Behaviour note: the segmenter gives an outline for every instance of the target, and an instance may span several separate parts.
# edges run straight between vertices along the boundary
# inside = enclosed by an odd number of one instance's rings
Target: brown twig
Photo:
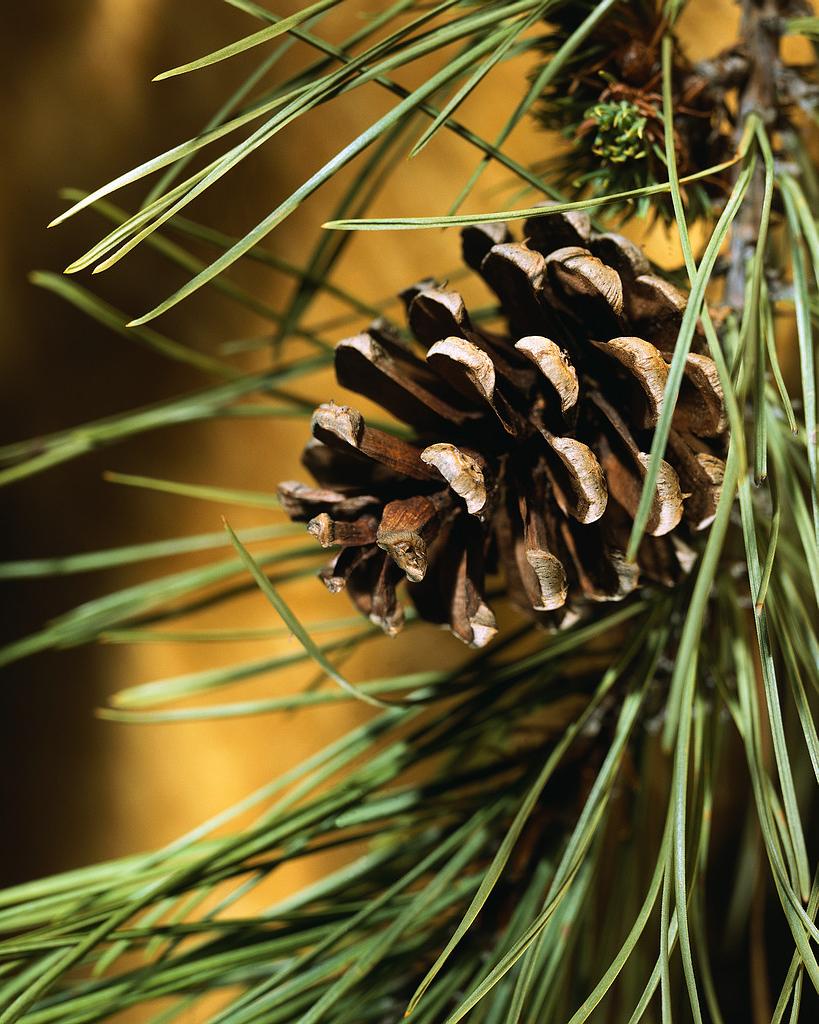
[[[739,0],[742,7],[741,36],[748,63],[748,73],[740,93],[737,126],[737,133],[742,134],[748,115],[756,113],[767,127],[776,123],[778,109],[777,78],[781,67],[780,46],[781,28],[785,11],[791,0]],[[749,187],[746,200],[734,224],[730,247],[730,267],[726,281],[725,302],[735,311],[740,311],[744,305],[747,263],[757,243],[764,193],[764,168],[760,164]]]

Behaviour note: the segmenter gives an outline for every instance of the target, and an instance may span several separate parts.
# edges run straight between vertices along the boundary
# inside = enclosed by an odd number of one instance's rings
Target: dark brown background
[[[48,233],[44,226],[63,206],[56,193],[61,186],[93,187],[196,131],[251,64],[241,59],[166,83],[150,84],[152,75],[255,29],[258,24],[217,0],[41,0],[7,7],[1,46],[5,85],[0,98],[6,147],[0,170],[0,289],[3,335],[0,357],[0,439],[4,442],[78,423],[206,385],[206,379],[105,330],[57,298],[27,284],[26,273],[33,268],[61,269],[97,238],[102,224],[92,213]],[[259,656],[270,648],[247,645],[225,651],[185,647],[86,648],[43,655],[7,669],[0,692],[2,816],[11,840],[0,844],[1,874],[8,882],[162,843],[256,786],[348,725],[353,711],[317,711],[303,729],[271,718],[175,727],[126,727],[101,723],[92,714],[108,693],[129,684],[236,658]],[[139,437],[15,485],[2,493],[2,558],[68,553],[220,528],[220,507],[113,486],[100,479],[105,469],[268,490],[279,477],[295,475],[305,424],[255,421],[181,428]],[[390,102],[374,86],[301,121],[196,206],[194,216],[234,232],[248,227]],[[340,265],[341,281],[363,294],[381,298],[423,275],[457,264],[457,238],[437,232],[358,236]],[[90,597],[177,566],[165,561],[116,571],[27,584],[0,584],[3,635],[11,639],[35,629],[50,617]],[[396,174],[377,206],[383,213],[443,212],[475,162],[473,151],[442,134],[426,153]],[[265,325],[210,293],[202,293],[159,321],[159,330],[211,352],[221,340],[258,334]],[[82,280],[130,313],[142,312],[177,286],[179,274],[140,250],[102,278]],[[490,138],[519,94],[526,63],[501,66],[461,111],[464,119]],[[339,187],[320,194],[274,234],[267,244],[292,259],[306,252]],[[699,50],[711,50],[735,23],[733,3],[707,3],[707,39],[694,19],[688,33]],[[267,625],[272,621],[263,600],[254,596],[207,621],[224,625]],[[522,126],[512,139],[511,152],[526,162],[544,156],[549,142],[530,126]],[[290,593],[311,614],[347,614],[310,583]],[[358,11],[380,9],[376,1],[342,5],[320,28],[338,39]],[[290,285],[272,274],[255,272],[246,282],[269,303],[281,301]],[[375,652],[381,673],[410,656],[405,645],[384,643]],[[455,658],[461,653],[455,642],[436,634],[424,657]],[[492,188],[507,178],[489,173],[475,207],[499,202]],[[235,688],[236,697],[272,692],[269,679]],[[260,516],[230,509],[234,525],[260,521]],[[669,255],[668,242],[655,238],[655,254]],[[275,689],[292,690],[294,679],[276,680]],[[277,3],[280,14],[299,5]],[[133,191],[117,201],[134,205]],[[302,55],[294,49],[284,67]]]
[[[207,379],[108,331],[25,279],[31,268],[60,270],[99,237],[103,223],[91,213],[49,233],[44,226],[64,205],[56,193],[64,185],[91,188],[194,133],[252,65],[242,57],[200,74],[151,85],[152,75],[256,29],[257,23],[217,0],[38,0],[38,4],[10,7],[1,45],[6,84],[0,100],[7,145],[0,171],[0,291],[3,313],[0,438],[4,442],[76,424],[207,385]],[[258,657],[269,648],[248,645],[224,650],[179,647],[89,648],[46,654],[7,668],[0,691],[2,815],[13,841],[0,844],[3,877],[12,881],[162,843],[231,802],[345,728],[354,712],[321,712],[301,729],[269,719],[177,727],[129,728],[102,723],[92,715],[108,693],[129,684],[240,658]],[[105,469],[268,490],[282,477],[295,475],[305,424],[253,422],[192,426],[148,434],[16,484],[2,493],[2,558],[63,554],[220,528],[221,507],[112,486],[100,478]],[[300,122],[196,205],[193,215],[231,232],[246,229],[391,103],[375,86]],[[422,275],[457,265],[457,238],[438,234],[357,237],[341,264],[341,282],[372,298],[390,294]],[[85,599],[178,566],[172,559],[147,565],[50,581],[1,584],[3,638],[22,636]],[[443,210],[475,162],[467,146],[443,139],[394,177],[380,204],[384,212]],[[211,293],[201,293],[158,323],[159,330],[212,353],[224,339],[257,335],[266,325]],[[180,283],[178,271],[139,250],[103,278],[81,275],[81,282],[131,314],[144,311]],[[270,247],[293,260],[306,254],[349,172],[274,233]],[[526,69],[520,64],[499,71],[499,90],[482,90],[464,113],[488,135],[497,130]],[[208,620],[218,625],[270,625],[270,613],[257,598]],[[291,285],[278,276],[256,270],[244,282],[269,303],[281,302]],[[335,40],[350,32],[351,19],[380,5],[363,1],[325,19],[321,29]],[[289,595],[316,615],[325,599],[312,582]],[[522,159],[539,157],[544,138],[525,131],[516,148]],[[402,644],[390,644],[376,652],[382,672],[407,655]],[[428,657],[457,657],[458,646],[436,635]],[[235,689],[236,697],[272,692],[269,679]],[[258,522],[261,517],[230,508],[233,525]],[[115,201],[134,207],[141,193],[131,190]],[[302,62],[304,51],[292,50],[282,68]],[[276,689],[292,690],[291,678],[275,682]],[[326,614],[347,614],[335,601]],[[338,311],[323,303],[317,316]],[[489,174],[486,187],[504,179]],[[297,5],[277,4],[281,14]]]

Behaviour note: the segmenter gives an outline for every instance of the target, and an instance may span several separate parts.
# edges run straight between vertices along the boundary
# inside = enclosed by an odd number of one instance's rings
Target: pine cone
[[[567,624],[593,602],[622,600],[644,580],[672,587],[691,564],[691,534],[712,522],[722,479],[726,422],[716,368],[695,338],[644,540],[635,565],[624,557],[686,296],[652,272],[640,249],[621,235],[592,233],[585,213],[534,217],[525,224],[526,243],[516,243],[501,224],[469,227],[462,234],[464,258],[497,294],[509,331],[495,334],[473,324],[460,295],[427,281],[402,293],[416,347],[384,321],[337,345],[335,359],[338,384],[371,399],[415,431],[411,441],[367,425],[359,411],[330,402],[317,408],[303,461],[319,486],[285,482],[278,493],[292,519],[304,521],[322,545],[341,549],[321,575],[331,592],[346,589],[359,609],[391,635],[404,623],[395,587],[405,577],[420,617],[444,625],[470,646],[483,646],[497,632],[485,595],[485,572],[502,568],[509,598],[550,625]]]
[[[727,96],[742,79],[747,63],[739,53],[721,54],[701,65],[693,64],[667,22],[667,4],[662,0],[618,3],[597,23],[572,58],[565,63],[544,92],[537,116],[545,128],[561,131],[572,143],[570,151],[548,160],[548,167],[563,190],[577,188],[598,194],[633,190],[667,180],[667,169],[663,155],[666,144],[662,105],[661,41],[670,31],[674,40],[671,79],[675,153],[680,178],[730,159],[734,146],[736,98]],[[550,28],[542,40],[544,55],[550,58],[567,42],[597,5],[597,0],[585,0],[557,6],[545,16]],[[689,220],[710,215],[712,204],[725,199],[734,180],[729,169],[681,186]],[[648,212],[649,199],[610,206],[603,214]],[[674,210],[668,195],[651,197],[651,208],[673,222]],[[722,74],[729,62],[733,78],[726,81]]]

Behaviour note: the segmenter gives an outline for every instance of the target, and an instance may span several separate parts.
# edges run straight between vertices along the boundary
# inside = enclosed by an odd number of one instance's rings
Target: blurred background
[[[152,76],[254,30],[258,24],[218,0],[40,0],[34,5],[9,5],[0,42],[6,85],[0,97],[6,143],[0,170],[0,293],[3,339],[0,349],[0,444],[48,432],[206,386],[207,379],[108,331],[26,279],[29,270],[60,270],[100,236],[103,223],[91,212],[49,233],[44,225],[65,206],[57,192],[63,186],[93,188],[197,131],[250,67],[240,59],[165,83],[151,84]],[[126,726],[102,722],[93,713],[113,691],[144,681],[270,653],[271,644],[231,646],[98,646],[44,654],[7,668],[0,693],[2,817],[7,841],[0,845],[0,874],[6,883],[162,844],[247,793],[348,728],[357,710],[317,710],[302,719],[268,717],[182,725]],[[281,478],[299,477],[298,454],[307,432],[305,421],[221,421],[147,434],[31,478],[2,492],[2,559],[58,555],[221,529],[221,507],[114,485],[101,479],[106,469],[269,492]],[[389,104],[373,86],[305,117],[198,203],[193,216],[229,232],[244,232]],[[444,274],[459,263],[456,233],[411,232],[400,235],[364,234],[352,240],[340,264],[338,282],[358,294],[379,299],[426,275]],[[28,634],[59,613],[95,596],[198,561],[193,557],[53,580],[0,584],[0,627],[6,640]],[[383,213],[443,212],[475,164],[475,152],[442,132],[420,157],[396,171],[374,208]],[[156,324],[165,333],[213,354],[224,340],[260,335],[270,326],[205,291]],[[105,276],[82,282],[131,315],[146,311],[182,280],[148,252],[138,250]],[[462,110],[462,120],[491,138],[520,93],[526,63],[511,62],[498,68]],[[344,173],[276,231],[267,243],[278,255],[297,261],[305,256],[349,176]],[[421,655],[400,640],[379,642],[348,664],[354,679],[370,658],[382,673],[461,657],[458,642],[434,632]],[[684,31],[697,53],[713,52],[733,30],[737,10],[731,0],[711,0],[689,16]],[[261,595],[252,594],[197,620],[197,626],[269,626],[273,615]],[[331,598],[312,580],[287,591],[295,609],[313,617],[348,614],[345,597]],[[523,164],[541,160],[556,141],[522,123],[508,149]],[[242,282],[273,307],[284,301],[292,284],[257,267]],[[296,672],[287,677],[234,686],[230,699],[292,691],[310,675]],[[321,22],[331,39],[377,4],[355,1]],[[503,173],[487,174],[471,208],[496,206]],[[225,509],[235,527],[267,521],[264,513]],[[671,241],[654,237],[651,252],[660,260],[676,258]],[[336,396],[330,378],[310,383],[317,401]],[[338,310],[325,300],[313,310],[317,320]],[[305,59],[296,45],[284,63],[289,68]],[[286,889],[306,879],[291,873],[278,881]],[[140,196],[129,191],[116,201],[133,208]],[[301,5],[277,1],[275,11],[284,15]],[[299,864],[296,873],[318,871],[319,864]],[[262,365],[262,355],[249,355],[243,365]]]

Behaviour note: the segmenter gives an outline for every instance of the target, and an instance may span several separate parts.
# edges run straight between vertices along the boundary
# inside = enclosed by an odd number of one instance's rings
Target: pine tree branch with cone
[[[322,0],[285,17],[237,0],[257,31],[165,75],[191,74],[247,53],[259,63],[205,130],[92,193],[72,193],[64,219],[91,207],[114,227],[69,269],[107,269],[144,242],[191,276],[177,291],[134,320],[55,274],[37,279],[96,318],[217,381],[165,403],[1,449],[0,481],[8,484],[148,430],[198,419],[288,417],[304,424],[304,465],[312,479],[234,488],[121,475],[132,486],[262,509],[265,523],[221,538],[234,554],[113,593],[70,612],[0,652],[1,664],[45,650],[94,642],[227,641],[243,632],[178,624],[255,589],[275,613],[266,640],[290,636],[300,647],[126,688],[100,714],[119,723],[191,722],[297,710],[299,731],[316,705],[362,701],[361,721],[335,742],[164,849],[12,887],[0,894],[0,1024],[107,1021],[126,1011],[157,1023],[192,1014],[218,1024],[260,1022],[508,1022],[812,1020],[819,986],[816,822],[819,553],[814,322],[819,308],[819,190],[813,164],[819,19],[801,2],[743,0],[737,38],[699,60],[684,46],[684,22],[697,4],[648,0],[499,0],[430,6],[402,0],[359,23],[344,3]],[[368,87],[392,103],[352,139],[330,118],[331,156],[241,238],[189,219],[187,206],[288,127]],[[233,361],[237,345],[209,358],[146,325],[207,285],[275,323],[265,366],[251,375]],[[348,243],[378,261],[399,250],[403,231],[460,226],[466,276],[448,271],[440,232],[428,232],[425,277],[401,292],[407,327],[391,314],[390,301],[349,291],[337,269]],[[381,184],[413,155],[454,138],[478,161],[467,181],[453,183],[450,211],[370,215]],[[264,241],[359,156],[356,171],[302,264]],[[205,536],[0,567],[0,578],[46,575],[207,549],[221,542]],[[213,704],[210,695],[231,683],[304,664],[319,671],[314,686],[283,696]],[[493,134],[468,101],[507,60],[529,65]],[[275,310],[224,273],[251,260],[292,278],[292,299]],[[263,882],[328,850],[339,854],[338,867],[283,900],[264,903]],[[286,599],[292,581],[314,578],[315,594],[346,592],[356,612],[324,621]],[[400,673],[349,679],[345,658],[366,645],[376,663],[402,638]],[[133,215],[113,206],[107,196],[160,170],[162,178]],[[512,131],[536,133],[547,160],[523,163],[506,143]],[[477,185],[491,166],[518,196],[504,211]],[[311,315],[317,295],[328,293],[344,312],[323,323]],[[455,637],[445,663],[429,656],[438,628]],[[649,259],[650,227],[680,257]],[[295,73],[279,62],[293,40],[302,59]],[[219,157],[200,156],[232,135]]]

